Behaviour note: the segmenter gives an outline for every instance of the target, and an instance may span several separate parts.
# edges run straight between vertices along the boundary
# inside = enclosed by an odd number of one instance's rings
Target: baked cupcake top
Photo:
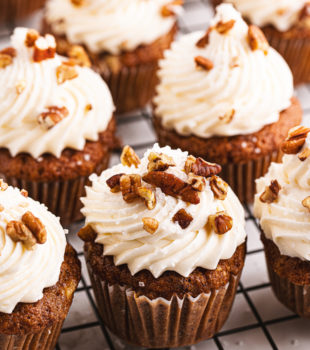
[[[200,137],[221,136],[228,136],[253,133],[272,123],[278,121],[280,112],[290,106],[293,93],[293,80],[291,72],[283,58],[273,49],[268,44],[262,32],[256,27],[247,25],[231,4],[222,4],[217,9],[216,17],[212,19],[210,27],[206,33],[196,32],[186,35],[172,45],[171,49],[166,51],[164,59],[160,63],[159,77],[160,82],[157,88],[157,94],[154,100],[156,116],[161,118],[163,126],[170,129],[174,129],[181,135],[195,135]]]
[[[297,257],[303,260],[310,260],[310,185],[309,181],[310,167],[310,129],[300,126],[290,130],[289,135],[282,145],[282,150],[286,153],[281,164],[272,163],[266,175],[256,181],[257,185],[257,193],[255,197],[254,210],[255,216],[260,220],[260,224],[265,236],[276,244],[282,254],[292,257]]]
[[[156,144],[151,150],[147,151],[141,161],[130,147],[126,146],[121,157],[122,163],[105,171],[99,176],[91,175],[92,186],[87,188],[87,195],[82,200],[84,207],[82,211],[86,218],[85,236],[92,230],[96,242],[104,245],[104,255],[113,255],[115,265],[127,264],[132,275],[144,269],[148,270],[157,278],[165,271],[174,271],[186,277],[197,267],[208,269],[215,269],[220,259],[228,259],[233,255],[237,247],[245,241],[244,218],[244,211],[237,197],[223,180],[216,176],[221,170],[219,165],[208,163],[199,158],[189,157],[187,153],[167,147],[161,148]],[[82,229],[80,237],[84,239]]]
[[[43,289],[52,286],[57,283],[59,277],[61,265],[64,259],[64,255],[66,244],[65,233],[59,222],[59,219],[49,212],[45,206],[29,198],[26,191],[10,187],[0,179],[0,312],[7,313],[11,313],[19,302],[30,303],[36,302],[43,297]]]
[[[0,84],[5,87],[0,94],[0,147],[6,147],[10,152],[12,156],[22,152],[29,153],[35,158],[45,153],[50,153],[58,157],[65,148],[80,150],[84,148],[86,141],[97,141],[100,133],[106,129],[114,110],[113,102],[108,87],[98,74],[85,66],[78,66],[77,62],[84,65],[89,63],[87,56],[80,47],[74,47],[76,60],[69,60],[55,54],[55,40],[51,35],[41,36],[35,31],[24,28],[17,28],[11,39],[12,47],[0,51]]]
[[[113,54],[118,54],[124,51],[131,51],[143,44],[150,44],[160,37],[169,32],[176,20],[175,11],[180,11],[180,4],[182,4],[182,0],[129,0],[48,0],[46,11],[46,21],[51,27],[54,33],[58,35],[65,35],[70,43],[84,44],[92,53],[97,53],[106,51]]]
[[[224,2],[232,3],[236,8],[239,11],[255,25],[260,26],[272,25],[280,31],[286,31],[299,22],[304,9],[306,10],[306,6],[309,6],[309,0],[239,0],[224,0]],[[308,11],[308,17],[310,14]]]

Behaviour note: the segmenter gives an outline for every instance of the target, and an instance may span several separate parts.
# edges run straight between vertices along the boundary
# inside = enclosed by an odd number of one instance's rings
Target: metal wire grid
[[[112,350],[123,349],[134,349],[134,347],[124,344],[107,330],[99,314],[85,267],[81,243],[76,240],[76,233],[82,223],[70,227],[68,238],[69,242],[78,250],[78,254],[82,261],[83,266],[82,279],[76,292],[73,307],[82,308],[85,301],[79,302],[79,295],[83,293],[87,299],[94,317],[86,322],[82,321],[83,315],[76,313],[75,319],[80,317],[81,321],[76,324],[67,326],[66,321],[62,330],[60,340],[56,346],[56,350],[64,350],[72,347],[70,343],[66,343],[61,340],[68,334],[77,334],[85,329],[89,332],[91,328],[99,327],[104,337],[100,338],[94,340],[93,345],[98,340],[100,349],[108,349]],[[242,295],[252,315],[252,321],[240,326],[225,328],[213,337],[213,341],[211,340],[201,343],[199,349],[226,349],[225,337],[230,335],[239,334],[241,340],[239,345],[242,345],[242,334],[247,331],[258,329],[262,331],[266,341],[261,349],[265,348],[280,349],[281,344],[274,339],[268,327],[272,325],[279,324],[299,318],[296,314],[289,313],[283,316],[273,318],[266,320],[261,316],[260,311],[257,307],[255,302],[251,296],[251,292],[266,289],[270,287],[270,283],[266,281],[249,286],[245,286],[242,278],[237,291],[237,296]],[[151,111],[149,107],[135,112],[129,115],[117,117],[119,135],[123,140],[125,144],[130,144],[136,151],[141,156],[146,149],[152,146],[156,140],[152,125],[151,116]],[[185,12],[180,21],[180,29],[181,33],[188,33],[194,30],[204,30],[212,13],[208,0],[187,0],[185,4]],[[310,117],[310,86],[302,86],[297,93],[303,103],[306,125],[308,117]],[[0,46],[6,45],[12,31],[17,24],[15,23],[7,23],[0,29]],[[252,235],[259,235],[259,227],[252,213],[251,207],[245,206],[246,219],[247,227],[252,226]],[[255,249],[249,249],[247,253],[247,258],[263,252],[262,246],[256,244]],[[118,162],[120,153],[115,151],[112,156],[112,165]],[[87,345],[82,344],[73,348],[85,349]],[[242,311],[233,309],[232,314],[236,313]],[[21,23],[30,26],[34,22],[27,23]],[[72,318],[69,312],[68,319]],[[88,347],[93,350],[94,346]]]

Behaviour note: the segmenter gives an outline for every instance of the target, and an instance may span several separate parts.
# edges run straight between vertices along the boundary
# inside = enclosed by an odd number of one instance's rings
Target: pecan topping
[[[227,112],[222,116],[219,117],[219,118],[223,123],[228,124],[233,120],[235,113],[235,109],[231,109],[233,110]]]
[[[160,154],[153,152],[151,152],[148,157],[149,162],[148,167],[147,166],[148,171],[163,171],[167,170],[170,166],[175,166],[175,164],[172,158],[164,154]]]
[[[15,242],[21,242],[25,245],[26,249],[27,249],[31,250],[36,243],[37,243],[35,238],[31,232],[24,223],[23,223],[19,221],[11,221],[7,224],[6,231],[7,233],[10,238]]]
[[[213,28],[211,26],[206,32],[204,36],[200,39],[197,41],[196,46],[200,48],[204,48],[209,42],[209,35]]]
[[[51,106],[49,107],[48,107],[46,112],[41,113],[38,118],[38,122],[43,126],[48,129],[50,129],[60,122],[66,117],[68,116],[69,112],[66,107],[63,107]]]
[[[2,54],[10,56],[11,58],[15,58],[17,56],[17,52],[15,48],[11,47],[9,47],[2,49],[0,52],[0,54]]]
[[[85,50],[82,46],[78,45],[74,45],[69,49],[68,54],[68,56],[75,61],[76,64],[81,66],[90,67],[91,67],[91,63],[89,58]]]
[[[205,178],[201,176],[198,176],[192,173],[189,173],[188,176],[188,183],[196,190],[200,192],[201,192],[204,190],[206,183]]]
[[[239,59],[236,55],[235,57],[233,57],[231,61],[229,66],[230,66],[231,69],[238,67],[239,67],[240,64]]]
[[[202,56],[196,56],[195,59],[196,66],[204,69],[205,70],[209,71],[210,70],[214,67],[213,62],[207,58],[206,58]]]
[[[172,8],[174,6],[179,6],[183,5],[183,0],[174,0],[169,3],[165,5],[161,8],[161,15],[164,17],[168,17],[176,15]]]
[[[56,70],[56,74],[57,82],[59,85],[62,84],[68,80],[71,80],[76,78],[77,76],[78,78],[78,73],[74,67],[70,65],[66,64],[63,63],[63,64],[57,67]]]
[[[115,193],[120,192],[120,181],[121,177],[125,174],[122,173],[121,174],[117,174],[109,178],[106,182],[107,184],[110,188],[112,193]]]
[[[210,215],[208,219],[208,223],[207,224],[209,228],[215,231],[215,233],[219,234],[220,235],[224,234],[230,230],[232,230],[231,229],[233,225],[233,219],[228,215],[225,212],[221,211],[223,212],[219,212],[214,215]]]
[[[29,211],[22,216],[22,221],[32,233],[35,238],[37,243],[42,244],[46,243],[47,237],[47,233],[45,227],[42,223],[40,219],[36,217]]]
[[[71,2],[74,6],[79,7],[84,5],[85,4],[85,0],[71,0]]]
[[[259,198],[261,202],[265,203],[269,203],[269,204],[274,202],[277,200],[279,191],[281,190],[281,186],[279,184],[277,180],[272,180],[270,185],[268,186],[266,186],[265,191],[261,194],[260,198]]]
[[[95,240],[97,236],[97,234],[90,225],[86,225],[88,226],[83,227],[78,233],[79,238],[85,242],[90,242]]]
[[[40,36],[39,32],[33,29],[29,29],[31,30],[28,30],[25,41],[25,45],[30,48],[34,46],[36,41]]]
[[[298,126],[294,128],[293,128],[289,131],[288,136],[282,144],[281,148],[284,153],[289,154],[296,154],[300,151],[304,144],[308,134],[310,132],[310,128],[307,128],[303,126]]]
[[[264,34],[261,30],[261,29],[254,25],[250,25],[248,31],[248,38],[249,44],[251,48],[253,51],[258,50],[262,50],[266,56],[268,54],[269,46],[269,44]]]
[[[310,149],[308,148],[303,149],[305,150],[301,150],[303,151],[299,153],[298,157],[301,161],[305,161],[310,155]]]
[[[143,226],[144,230],[151,234],[154,234],[158,228],[159,224],[159,223],[156,219],[148,217],[144,217],[143,219],[142,217]]]
[[[176,198],[180,198],[184,201],[194,204],[199,204],[200,200],[198,192],[189,184],[188,184],[174,175],[160,171],[152,171],[143,176],[143,180],[148,183],[156,187],[159,187],[162,191],[164,193],[171,196]]]
[[[3,191],[7,190],[8,186],[9,185],[2,180],[4,179],[0,179],[0,190]]]
[[[26,86],[26,82],[23,80],[22,80],[18,82],[15,87],[16,87],[16,91],[19,96],[24,90]]]
[[[27,198],[28,196],[28,191],[24,189],[23,188],[20,192],[23,196]]]
[[[124,148],[121,155],[121,163],[125,166],[131,167],[133,164],[137,169],[140,163],[141,163],[139,157],[131,147],[127,145]]]
[[[233,20],[226,21],[228,22],[223,22],[221,21],[216,24],[215,29],[221,34],[225,34],[230,31],[233,27],[235,23],[235,20],[231,19]]]
[[[220,165],[214,163],[210,163],[205,161],[201,158],[196,158],[192,156],[189,156],[185,164],[185,171],[187,174],[191,172],[199,176],[208,177],[219,174],[222,170]]]
[[[178,222],[178,223],[182,229],[186,229],[190,224],[192,222],[193,218],[189,213],[187,213],[185,209],[181,209],[173,216],[172,221],[174,222]]]
[[[225,199],[227,195],[228,188],[228,184],[220,178],[219,177],[214,175],[214,176],[211,177],[210,182],[210,186],[215,198],[221,200],[225,200]]]
[[[12,64],[14,56],[15,58],[17,53],[15,49],[11,47],[9,47],[0,51],[0,69],[3,68],[4,68]]]
[[[93,109],[93,108],[92,104],[87,104],[85,107],[85,112],[87,113]]]
[[[44,37],[40,37],[36,40],[34,44],[33,57],[34,62],[40,62],[44,60],[53,58],[55,57],[56,49],[56,45],[54,37],[48,34]]]
[[[309,210],[310,213],[310,196],[306,197],[302,202],[302,205]]]
[[[141,187],[141,176],[136,174],[132,174],[130,175],[125,175],[121,176],[120,181],[120,189],[122,193],[123,197],[123,199],[128,203],[132,203],[135,199],[139,198],[138,192],[137,192],[139,187]]]
[[[139,187],[137,190],[137,194],[142,198],[144,199],[147,207],[150,210],[154,209],[156,205],[156,197],[154,191],[153,191],[150,189],[143,187]]]

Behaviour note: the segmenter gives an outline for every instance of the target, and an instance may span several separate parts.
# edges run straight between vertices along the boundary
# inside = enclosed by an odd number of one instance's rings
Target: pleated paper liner
[[[43,6],[45,2],[45,0],[1,0],[0,3],[0,21],[7,21],[7,22],[22,18],[28,15],[37,10]]]
[[[100,314],[106,326],[115,334],[126,342],[134,345],[152,348],[175,347],[190,345],[209,338],[220,330],[227,318],[231,309],[241,274],[231,275],[230,281],[223,287],[211,290],[209,294],[201,294],[194,298],[187,294],[182,300],[175,294],[170,301],[160,297],[152,300],[144,296],[137,297],[133,290],[117,285],[110,286],[97,275],[93,273],[90,264],[87,264]]]
[[[54,350],[61,331],[64,320],[60,320],[51,326],[42,330],[38,333],[33,333],[22,335],[14,335],[0,334],[0,349],[3,350]]]

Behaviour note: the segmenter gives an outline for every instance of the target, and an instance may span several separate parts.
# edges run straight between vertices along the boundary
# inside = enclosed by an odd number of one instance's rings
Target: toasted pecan
[[[178,222],[179,226],[183,229],[186,229],[190,224],[193,220],[193,219],[192,215],[187,212],[186,211],[185,209],[181,209],[173,216],[172,221],[174,222]]]

